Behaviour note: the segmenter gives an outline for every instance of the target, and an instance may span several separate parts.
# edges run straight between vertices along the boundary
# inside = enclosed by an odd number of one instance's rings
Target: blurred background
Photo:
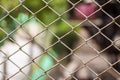
[[[120,80],[120,72],[119,74],[120,66],[114,67],[114,65],[119,64],[120,42],[120,5],[120,1],[114,0],[0,0],[0,80]],[[118,9],[107,6],[109,8],[103,7],[108,4],[112,4],[117,5]],[[111,53],[109,56],[108,53],[110,52],[109,47],[111,47],[111,43],[117,50],[115,53],[115,49],[111,48]],[[114,21],[117,27],[113,28],[113,24],[110,28],[111,23],[112,25]],[[106,11],[110,9],[114,12]],[[112,34],[116,31],[115,35]],[[101,37],[95,37],[99,35]],[[98,39],[98,42],[94,41]],[[101,34],[103,38],[99,34]],[[105,50],[109,50],[108,52]],[[99,46],[102,45],[102,49],[101,46]]]

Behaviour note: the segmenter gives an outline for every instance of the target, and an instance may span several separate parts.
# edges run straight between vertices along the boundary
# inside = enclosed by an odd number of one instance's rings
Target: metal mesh
[[[120,27],[119,22],[118,24],[115,20],[119,18],[120,18],[120,15],[114,18],[110,15],[106,11],[102,9],[102,7],[112,2],[112,0],[109,0],[102,5],[98,4],[96,1],[92,0],[99,8],[93,12],[93,13],[88,16],[85,15],[85,14],[78,10],[85,18],[84,20],[80,20],[72,19],[72,14],[70,13],[73,9],[77,10],[78,9],[74,7],[81,2],[83,1],[81,0],[77,1],[71,0],[66,0],[65,4],[61,5],[60,4],[62,12],[59,12],[58,8],[54,8],[53,6],[58,6],[57,1],[60,2],[59,0],[40,0],[36,1],[26,0],[1,0],[0,3],[0,40],[1,38],[0,45],[1,45],[0,52],[0,80],[45,80],[40,77],[46,77],[46,80],[87,80],[91,78],[93,78],[90,80],[112,80],[116,79],[119,80],[120,78],[120,74],[117,70],[112,67],[120,62],[118,61],[114,63],[109,62],[111,61],[108,54],[107,56],[104,51],[108,49],[112,46],[115,45],[113,40],[112,40],[105,35],[105,34],[101,32],[103,30],[113,23]],[[98,25],[102,22],[98,19],[94,20],[88,18],[98,13],[100,11],[101,11],[105,13],[108,17],[112,19],[107,25],[102,28],[98,28]],[[100,34],[112,43],[107,47],[101,50],[99,48],[96,44],[92,39],[99,34]],[[72,48],[67,44],[63,40],[65,37],[70,35],[72,33],[76,34],[79,38],[74,44],[74,47]],[[68,31],[64,33],[60,36],[57,35],[54,30],[54,26],[60,24],[60,21],[61,22],[68,26]],[[82,26],[86,25],[84,24],[91,25],[98,30],[97,31],[93,36],[88,37],[86,32],[83,30],[82,32]],[[50,63],[48,61],[47,65],[43,60],[42,64],[42,60],[41,58],[46,55],[45,54],[52,58],[54,63],[51,67],[45,70],[45,68],[40,66],[44,63],[46,66]],[[63,54],[59,58],[59,54],[55,55],[51,53],[52,48],[59,43],[63,46],[59,48],[60,52],[62,52],[62,48],[66,50],[70,53],[68,54],[63,50]],[[20,16],[25,18],[23,19],[17,19],[18,16],[19,18],[19,13],[25,13],[31,16],[22,16],[24,15]],[[46,35],[54,37],[56,41],[51,44],[50,45],[51,40],[49,39],[52,39],[46,36]],[[34,69],[39,72],[39,69],[43,71],[42,75],[35,73]],[[35,74],[39,76],[35,79],[31,78],[31,74]],[[70,6],[65,9],[61,6],[66,6],[69,4]],[[70,42],[75,39],[71,39],[73,40],[69,40],[66,42]],[[53,13],[55,17],[51,17]],[[120,50],[116,45],[115,47],[119,50]],[[75,29],[80,28],[79,31]],[[64,2],[64,0],[61,0],[61,2]],[[34,19],[36,22],[38,23],[34,23]],[[115,0],[119,2],[120,4],[119,0]],[[40,9],[39,7],[38,5],[40,5]],[[38,26],[40,27],[42,28],[38,28]],[[26,5],[29,4],[29,6]],[[31,5],[34,4],[33,6]]]

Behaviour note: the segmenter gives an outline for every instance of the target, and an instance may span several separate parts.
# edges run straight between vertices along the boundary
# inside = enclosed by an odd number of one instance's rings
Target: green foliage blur
[[[78,37],[74,32],[73,25],[71,28],[69,24],[66,23],[68,20],[69,22],[69,14],[67,11],[69,8],[67,0],[21,0],[21,2],[18,1],[20,0],[0,0],[0,6],[3,6],[1,7],[0,8],[0,42],[1,40],[0,46],[2,46],[4,42],[5,41],[2,41],[6,36],[8,38],[14,36],[11,34],[10,33],[14,30],[20,25],[22,25],[26,23],[26,21],[30,20],[31,16],[33,19],[37,18],[43,23],[46,25],[50,25],[48,26],[47,26],[49,30],[45,33],[47,33],[45,37],[44,42],[47,48],[53,44],[58,41],[58,38],[56,38],[56,36],[59,37],[59,38],[63,36],[65,37],[61,38],[60,41],[55,45],[51,47],[50,52],[51,54],[56,57],[60,59],[69,54],[70,52],[70,50],[65,46],[67,46],[72,49],[74,44],[78,39]],[[55,64],[53,58],[46,54],[44,55],[43,55],[39,62],[38,62],[41,67],[46,71],[48,70]],[[33,73],[31,73],[32,80],[34,80],[42,74],[44,74],[44,71],[42,70],[37,70],[40,68],[35,68],[37,69],[33,69]],[[52,33],[53,32],[56,35],[51,34],[50,35],[49,29]],[[66,33],[70,32],[71,30],[71,33],[65,36],[64,36]],[[45,80],[44,77],[40,79],[38,80]],[[61,43],[62,42],[66,45],[64,45]],[[36,23],[38,22],[35,19]],[[43,63],[46,63],[44,66]],[[53,55],[53,53],[56,54],[54,55]],[[57,56],[55,56],[55,55],[59,55]],[[35,74],[40,74],[38,75]],[[65,22],[63,21],[67,21]],[[76,29],[75,31],[77,31]]]
[[[38,17],[40,21],[41,20],[44,24],[49,24],[56,19],[59,18],[59,15],[64,13],[68,7],[67,1],[65,0],[51,0],[53,1],[49,0],[43,0],[45,1],[39,0],[31,0],[33,1],[29,0],[25,0],[25,2],[23,4],[30,10],[34,13],[36,13],[37,19]],[[67,18],[68,15],[65,15],[65,14],[60,17],[64,18]]]
[[[54,20],[58,18],[62,18],[67,19],[68,17],[68,15],[67,14],[63,14],[66,10],[68,7],[67,1],[65,0],[52,0],[54,1],[46,0],[42,1],[44,0],[20,0],[24,2],[20,2],[19,0],[0,0],[0,41],[4,39],[4,38],[9,35],[5,34],[8,33],[8,34],[12,31],[18,26],[20,25],[18,23],[18,22],[21,23],[22,24],[18,19],[16,19],[20,13],[23,13],[28,15],[29,16],[28,20],[31,16],[32,18],[32,13],[36,14],[34,16],[36,17],[42,22],[47,25],[48,24],[49,24],[54,21]],[[15,19],[17,20],[14,20],[9,16],[11,16]],[[2,45],[4,41],[3,40],[0,44],[1,45]],[[55,23],[59,23],[60,22],[59,20]],[[20,5],[21,4],[23,5]],[[61,15],[62,14],[64,15]],[[62,16],[59,16],[60,15]]]

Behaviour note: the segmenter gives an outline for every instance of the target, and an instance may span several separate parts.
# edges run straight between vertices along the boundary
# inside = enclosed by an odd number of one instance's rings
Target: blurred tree
[[[3,7],[5,7],[3,8],[9,11],[14,8],[20,3],[19,0],[0,0],[0,5]]]
[[[48,25],[49,24],[55,20],[58,19],[57,21],[45,28],[49,29],[45,31],[45,35],[43,43],[44,43],[43,47],[46,48],[50,47],[53,44],[58,41],[59,41],[56,45],[52,46],[51,49],[48,50],[49,53],[54,56],[58,59],[64,58],[63,57],[71,52],[70,50],[61,43],[61,41],[70,48],[72,49],[75,42],[77,41],[78,37],[74,32],[75,31],[77,31],[77,29],[74,29],[73,26],[71,27],[61,19],[65,19],[63,20],[68,21],[68,16],[70,15],[66,12],[64,12],[68,9],[68,5],[67,0],[43,0],[25,0],[22,4],[27,7],[30,11],[32,11],[39,20]],[[46,78],[46,76],[45,71],[49,70],[55,63],[54,61],[55,61],[51,56],[46,53],[42,55],[37,63],[43,70],[39,68],[35,68],[37,67],[33,65],[34,67],[30,75],[32,79],[33,80],[34,80],[40,76],[41,75],[45,75],[42,79],[42,77],[37,80],[45,80]],[[13,11],[10,13],[18,22],[22,24],[23,23],[28,20],[30,19],[28,18],[34,15],[28,14],[30,12],[27,10],[23,10],[23,7],[19,6],[21,7],[16,8],[14,13],[12,13]],[[11,20],[11,18],[9,17],[4,19],[0,22],[0,24],[1,28],[8,32],[8,33],[15,29],[18,25],[15,20]],[[5,9],[9,11],[14,8],[15,8],[15,6],[19,5],[20,2],[17,0],[1,0],[0,4],[4,7],[5,7]],[[24,27],[27,29],[30,29],[26,27],[30,27],[28,25],[32,23],[37,24],[35,23],[39,23],[34,19],[36,18],[34,18]],[[40,41],[41,43],[41,39],[38,37],[35,41],[39,43]],[[49,30],[53,32],[56,35],[50,34]],[[65,36],[63,35],[71,31],[71,33]],[[65,37],[62,37],[64,38],[58,39],[63,36]],[[44,27],[42,26],[37,26],[40,27]],[[14,4],[11,3],[15,2],[14,3]],[[5,36],[1,37],[2,38]],[[3,35],[2,33],[1,35]],[[58,36],[59,38],[57,38]]]
[[[68,7],[67,1],[65,0],[51,0],[53,1],[47,0],[42,1],[44,0],[36,0],[38,1],[34,0],[30,1],[32,0],[25,0],[25,2],[23,4],[34,13],[36,13],[36,15],[43,23],[48,24],[55,20],[55,19],[60,18],[67,18],[68,15],[63,15],[59,16],[59,15],[64,13]]]
[[[2,40],[8,36],[12,36],[11,35],[7,35],[12,31],[13,31],[16,27],[14,23],[15,23],[9,16],[5,16],[8,14],[7,11],[9,12],[10,10],[16,7],[19,3],[19,1],[17,0],[0,0],[0,6],[1,4],[0,11],[0,39],[1,43],[0,41],[0,46],[2,46],[5,41],[6,40],[2,41],[1,40]],[[3,19],[3,17],[4,17],[4,18]]]

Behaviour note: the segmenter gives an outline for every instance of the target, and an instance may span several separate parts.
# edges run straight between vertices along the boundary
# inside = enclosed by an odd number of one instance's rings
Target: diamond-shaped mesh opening
[[[80,69],[76,71],[74,75],[76,79],[84,79],[82,80],[87,79],[89,79],[87,78],[92,79],[92,76],[94,79],[94,77],[98,75],[96,74],[90,70],[89,69],[88,67],[82,67],[84,68],[80,68]],[[87,74],[82,74],[82,73],[86,73]],[[91,76],[89,75],[93,75]],[[74,77],[73,78],[74,80]]]
[[[54,32],[54,33],[57,37],[61,37],[65,35],[65,34],[70,33],[71,30],[72,32],[72,27],[68,24],[65,22],[61,20],[57,20],[57,21],[53,23],[53,24],[48,27],[49,30],[53,32]],[[56,25],[60,23],[61,23],[60,25]],[[59,33],[63,32],[62,33],[62,34]],[[58,29],[55,29],[56,28]],[[68,34],[68,35],[69,35],[70,34]]]
[[[93,38],[93,39],[97,39],[96,42],[99,43],[100,46],[101,45],[101,51],[102,50],[106,48],[111,45],[111,40],[110,42],[107,38],[100,34],[99,34],[94,37]],[[104,46],[102,46],[101,44],[104,44]],[[107,42],[105,42],[106,39]],[[103,40],[103,41],[102,42],[102,40]]]
[[[5,8],[4,9],[8,10],[9,11],[15,8],[16,7],[20,4],[19,0],[1,0],[0,3],[1,6]]]
[[[6,11],[0,7],[0,19],[6,16]]]
[[[62,66],[58,64],[59,65],[57,65],[48,72],[49,76],[50,76],[54,79],[58,79],[62,77],[63,76],[62,72],[66,70],[62,67]],[[57,73],[56,74],[56,72],[57,72]]]
[[[13,21],[13,19],[11,17],[7,16],[2,20],[0,22],[0,31],[1,35],[0,33],[1,37],[0,39],[1,41],[1,45],[6,41],[8,40],[11,41],[11,37],[12,39],[15,32],[15,28],[16,29],[18,25],[17,22]]]
[[[11,80],[18,79],[16,80],[23,79],[24,79],[25,76],[26,78],[25,74],[21,73],[20,71],[19,73],[9,79]],[[27,79],[29,80],[29,78]]]
[[[112,1],[113,0],[105,0],[99,1],[101,0],[95,0],[99,5],[103,5]]]
[[[8,34],[12,33],[12,31],[14,31],[18,25],[18,23],[17,22],[13,20],[14,19],[9,16],[6,17],[2,20],[0,22],[0,26],[2,30],[3,28],[4,32],[6,32]]]
[[[69,54],[70,52],[70,51],[63,43],[59,42],[53,46],[53,48],[58,55],[59,53],[59,57],[57,59],[59,60],[63,58]],[[62,53],[62,51],[63,51],[63,52]]]
[[[103,6],[103,8],[102,9],[107,12],[107,14],[109,14],[110,16],[112,16],[112,17],[117,17],[119,14],[116,12],[117,11],[117,9],[119,10],[119,8],[117,8],[117,5],[114,6],[112,6],[112,4],[111,5],[110,4],[107,4],[107,5]],[[109,10],[107,11],[106,7],[110,8],[110,11]],[[113,15],[114,13],[115,15]],[[111,14],[111,13],[113,13]],[[112,6],[112,7],[111,7]],[[116,9],[116,10],[115,9]]]
[[[75,51],[76,56],[78,56],[78,60],[80,57],[80,61],[81,60],[85,63],[91,60],[92,58],[93,60],[95,56],[96,57],[98,55],[96,51],[90,47],[88,47],[90,46],[86,44],[80,47],[80,48]],[[81,53],[80,51],[81,49]],[[89,54],[91,55],[88,55]]]
[[[41,9],[46,6],[45,2],[41,0],[33,1],[29,0],[25,0],[23,3],[23,5],[27,7],[30,11],[35,12]]]
[[[6,67],[7,69],[6,73],[8,76],[8,78],[12,76],[18,72],[19,70],[19,69],[13,62],[9,60],[10,61],[6,61],[6,65],[7,63]],[[13,68],[11,70],[11,67],[15,67]],[[14,72],[12,72],[13,69]],[[8,65],[10,66],[7,66]],[[4,67],[5,67],[5,66],[4,65]]]
[[[87,64],[89,67],[90,68],[98,74],[103,71],[110,67],[111,66],[107,63],[109,62],[106,62],[106,59],[105,61],[103,57],[99,57],[95,58],[95,59],[91,61]],[[95,65],[92,65],[93,64]],[[104,64],[104,65],[103,66],[103,64]]]
[[[0,3],[0,80],[119,80],[120,78],[120,0],[36,0],[1,0]]]
[[[104,79],[107,80],[111,80],[109,79],[114,80],[115,80],[115,77],[107,72],[104,73],[100,76],[102,80]]]
[[[40,11],[36,14],[37,18],[45,24],[49,24],[58,18],[60,17],[48,7],[44,8],[44,9]],[[54,16],[51,16],[52,15]]]
[[[6,37],[7,37],[6,33],[2,30],[0,30],[0,35],[1,33],[0,38],[0,42],[1,40],[0,44],[1,46],[4,42],[5,41],[1,41]]]
[[[74,14],[75,14],[77,18],[84,19],[86,19],[87,16],[89,19],[95,18],[96,14],[95,16],[96,8],[94,6],[97,6],[93,3],[88,4],[90,3],[86,4],[87,5],[83,4],[79,4],[75,6],[74,10]],[[91,8],[90,7],[93,7],[94,7],[91,11]],[[85,7],[88,6],[89,6],[89,7]],[[87,13],[85,12],[88,11]],[[86,10],[84,9],[86,8]],[[93,11],[92,12],[92,10],[93,10]],[[90,16],[90,17],[89,18],[89,16]]]
[[[67,5],[67,1],[65,0],[58,1],[54,0],[49,3],[50,7],[58,13],[61,14],[65,12],[67,7],[69,7]],[[62,5],[65,5],[63,6],[61,6],[61,5],[62,2]]]
[[[32,64],[33,71],[32,69],[30,74],[30,77],[31,79],[38,79],[39,80],[39,79],[47,79],[47,77],[50,77],[48,73],[49,73],[49,70],[51,70],[52,68],[54,68],[55,65],[54,63],[57,63],[57,62],[55,62],[55,61],[53,57],[49,55],[49,54],[52,54],[50,53],[48,54],[48,53],[44,53],[44,54],[38,56],[36,58],[35,57]],[[44,61],[44,63],[42,63],[41,61]],[[48,66],[46,66],[46,64],[49,65],[49,67]],[[44,58],[42,58],[43,56]],[[47,57],[47,59],[45,57]],[[41,58],[40,60],[39,58]],[[36,74],[34,74],[35,72]],[[38,63],[39,62],[39,63]],[[53,64],[54,64],[54,65]]]
[[[69,17],[73,19],[74,16],[75,18],[75,15],[74,12],[75,14],[74,10],[74,6],[76,6],[76,5],[81,3],[85,1],[82,0],[67,0],[69,8],[68,11],[69,9],[70,16]]]
[[[18,66],[21,67],[25,66],[29,59],[29,56],[24,53],[25,52],[19,51],[18,52],[14,54],[10,57],[8,58],[15,63],[16,63],[17,67]],[[19,61],[22,56],[24,58],[21,60],[24,60],[19,62],[17,61]],[[17,64],[16,62],[18,62]],[[21,56],[21,57],[20,57],[20,56]]]
[[[14,19],[18,22],[22,24],[23,23],[28,20],[29,20],[31,13],[24,8],[25,7],[20,6],[18,7],[11,12],[10,14],[12,17]]]

